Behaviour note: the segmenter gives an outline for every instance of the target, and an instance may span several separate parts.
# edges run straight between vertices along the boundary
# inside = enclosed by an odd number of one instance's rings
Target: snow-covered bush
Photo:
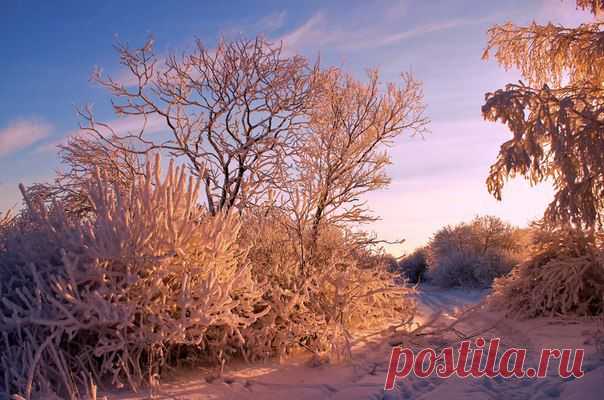
[[[356,245],[351,233],[336,226],[328,226],[322,230],[319,239],[319,247],[317,253],[317,259],[310,281],[315,293],[310,292],[309,301],[313,304],[319,304],[320,313],[324,315],[332,336],[326,344],[336,357],[346,357],[349,350],[348,341],[351,328],[360,327],[366,328],[383,325],[385,321],[395,319],[399,323],[410,323],[415,313],[415,304],[410,298],[411,289],[395,282],[396,274],[388,272],[385,259],[378,254],[372,257],[362,245]],[[375,262],[368,262],[368,258],[373,258]]]
[[[548,228],[544,226],[536,226],[533,235],[533,242],[529,250],[529,257],[514,269],[509,275],[495,280],[492,294],[489,299],[493,307],[507,311],[510,315],[518,317],[529,317],[573,314],[578,315],[594,315],[604,313],[604,252],[602,246],[604,242],[604,234],[600,232],[586,231],[570,227]]]
[[[239,223],[235,214],[211,217],[197,205],[199,182],[186,176],[182,167],[176,169],[171,162],[166,178],[161,179],[158,159],[152,168],[148,164],[146,176],[137,179],[129,192],[124,193],[105,183],[101,172],[88,190],[93,211],[85,220],[71,220],[64,214],[60,203],[49,209],[30,202],[17,225],[3,237],[5,249],[0,257],[0,338],[0,364],[3,371],[1,391],[31,397],[32,393],[54,393],[62,398],[81,398],[80,389],[92,380],[98,383],[105,377],[111,377],[114,385],[126,384],[135,389],[145,382],[154,384],[163,370],[183,355],[211,360],[224,357],[243,346],[241,331],[268,311],[261,301],[262,291],[253,280],[245,258],[247,249],[238,242]]]
[[[412,283],[415,283],[424,281],[424,276],[428,268],[428,252],[426,247],[419,247],[410,254],[404,257],[398,264],[398,270],[402,276]]]
[[[310,236],[301,238],[287,216],[274,210],[267,213],[248,215],[242,232],[243,238],[251,243],[248,259],[253,266],[252,274],[259,283],[266,284],[266,291],[263,299],[271,309],[255,323],[243,330],[247,359],[257,359],[275,356],[282,357],[302,347],[317,354],[329,353],[330,357],[337,359],[348,357],[350,332],[352,328],[382,323],[389,318],[401,321],[411,320],[414,315],[415,305],[408,295],[411,289],[395,284],[395,275],[388,272],[385,263],[369,262],[359,255],[368,251],[354,246],[354,240],[348,236],[346,231],[336,226],[325,226],[320,235],[313,264],[304,266],[312,270],[306,274],[301,266],[310,245]]]
[[[490,285],[495,277],[506,275],[519,260],[522,249],[522,232],[496,217],[490,216],[476,218],[468,223],[462,223],[455,226],[447,226],[438,231],[431,240],[428,246],[428,277],[434,284],[444,287],[464,286],[477,287],[485,287]]]

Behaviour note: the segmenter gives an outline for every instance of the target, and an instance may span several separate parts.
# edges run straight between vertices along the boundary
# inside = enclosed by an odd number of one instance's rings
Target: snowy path
[[[598,322],[588,322],[549,320],[544,319],[524,322],[503,319],[498,315],[477,310],[465,315],[458,327],[463,333],[473,333],[497,326],[483,335],[501,337],[503,346],[526,347],[529,351],[528,366],[536,365],[530,355],[538,355],[541,347],[566,347],[587,349],[584,370],[588,373],[581,379],[564,381],[554,375],[544,379],[490,379],[456,378],[442,379],[435,377],[424,379],[410,377],[398,382],[397,390],[387,392],[383,391],[391,347],[388,341],[378,335],[358,338],[357,345],[362,347],[356,354],[352,364],[315,367],[308,366],[307,360],[294,360],[280,365],[273,363],[249,366],[231,367],[223,378],[207,382],[202,371],[192,371],[186,374],[181,374],[171,382],[162,384],[159,399],[183,400],[204,399],[250,399],[257,400],[286,398],[290,400],[327,399],[341,400],[348,399],[409,399],[454,400],[458,399],[477,400],[549,400],[553,399],[580,400],[599,400],[604,398],[604,362],[591,344],[584,344],[598,327]],[[486,293],[482,291],[454,289],[444,290],[426,286],[419,290],[417,296],[420,321],[427,321],[431,315],[440,314],[439,321],[449,323],[459,317],[461,309],[480,302]],[[108,398],[131,399],[143,399],[147,397],[123,393]],[[436,337],[421,344],[425,346],[443,344],[443,338]]]
[[[427,379],[422,388],[418,388],[417,378],[412,378],[402,382],[398,393],[389,394],[383,398],[392,399],[468,399],[525,400],[571,399],[594,400],[604,398],[604,361],[591,344],[589,340],[601,323],[594,321],[581,321],[546,319],[527,321],[518,321],[504,318],[494,313],[478,310],[470,313],[459,326],[460,330],[466,333],[479,332],[491,327],[483,336],[488,337],[500,337],[505,347],[516,347],[528,349],[527,366],[536,366],[538,356],[541,348],[547,347],[558,348],[586,348],[586,358],[584,368],[586,375],[581,379],[570,379],[564,380],[554,375],[557,364],[554,360],[550,367],[550,376],[544,379],[517,378],[507,379],[502,378],[462,379],[458,378],[440,379],[436,377]],[[463,307],[480,301],[486,292],[456,289],[443,291],[437,288],[427,287],[422,289],[418,295],[420,314],[443,312],[443,318],[452,318]]]

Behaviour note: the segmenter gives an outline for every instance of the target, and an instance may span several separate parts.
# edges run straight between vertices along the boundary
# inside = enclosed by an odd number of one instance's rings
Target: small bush
[[[600,232],[586,231],[570,227],[549,228],[537,225],[534,229],[533,240],[527,260],[520,264],[507,276],[495,280],[489,301],[494,308],[504,310],[512,316],[529,318],[538,316],[573,315],[592,315],[601,314],[604,310],[604,252],[602,246],[604,242],[604,234]]]
[[[428,278],[435,284],[442,287],[486,287],[490,286],[494,278],[504,275],[519,261],[522,247],[522,240],[523,236],[521,231],[496,217],[487,216],[476,218],[469,223],[464,223],[454,226],[446,226],[436,233],[428,245]]]
[[[423,247],[415,250],[410,254],[404,257],[398,264],[398,269],[402,276],[407,279],[411,283],[416,283],[424,281],[426,272],[428,268],[428,253],[427,248]]]

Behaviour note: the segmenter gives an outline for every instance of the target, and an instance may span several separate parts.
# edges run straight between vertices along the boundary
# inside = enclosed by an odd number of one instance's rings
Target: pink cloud
[[[10,154],[28,147],[47,137],[50,133],[52,129],[52,125],[46,122],[38,120],[16,120],[8,125],[6,128],[0,130],[0,157]]]

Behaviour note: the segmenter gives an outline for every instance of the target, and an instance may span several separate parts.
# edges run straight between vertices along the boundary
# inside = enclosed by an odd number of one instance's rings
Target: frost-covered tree
[[[487,182],[489,191],[500,200],[505,180],[518,175],[523,176],[533,184],[547,180],[554,182],[555,197],[546,210],[545,219],[551,222],[569,222],[590,226],[602,226],[604,203],[604,57],[603,47],[604,39],[603,22],[596,21],[571,28],[553,24],[541,25],[534,23],[523,28],[510,23],[493,26],[489,31],[488,45],[483,57],[487,58],[492,55],[506,69],[514,67],[520,71],[524,80],[488,94],[481,110],[485,119],[505,123],[514,136],[502,145],[496,162],[492,165]],[[579,0],[577,6],[598,15],[603,6],[600,0]]]
[[[199,40],[192,51],[161,58],[155,53],[152,40],[136,50],[123,45],[117,46],[120,61],[130,74],[126,82],[97,73],[92,79],[110,92],[114,111],[117,116],[134,116],[142,121],[140,128],[127,132],[119,132],[110,125],[97,121],[91,109],[86,107],[79,112],[85,121],[81,129],[94,135],[107,154],[117,150],[126,153],[144,155],[154,151],[162,151],[186,161],[192,172],[204,181],[208,209],[212,214],[235,207],[241,207],[262,195],[273,174],[274,167],[281,161],[305,119],[304,114],[311,91],[314,69],[303,56],[286,56],[280,47],[260,38],[250,40],[220,41],[215,48],[208,48]],[[168,135],[149,134],[149,121],[163,121]],[[81,144],[73,142],[65,149],[69,164],[73,161],[73,146]]]
[[[428,122],[425,116],[421,84],[408,74],[402,75],[402,84],[391,83],[384,85],[379,84],[379,72],[369,71],[367,82],[360,81],[339,69],[335,68],[315,74],[315,91],[308,112],[308,129],[293,154],[293,169],[286,170],[287,182],[284,186],[288,200],[294,200],[291,209],[310,234],[310,258],[312,258],[322,226],[369,222],[375,219],[368,212],[362,199],[362,194],[386,187],[390,180],[384,170],[391,161],[386,150],[396,137],[404,133],[414,134],[424,129]]]
[[[426,124],[421,84],[408,74],[402,75],[402,86],[392,83],[380,88],[378,71],[369,71],[367,83],[361,82],[338,69],[331,69],[318,77],[320,88],[310,111],[309,133],[302,147],[298,164],[304,183],[312,194],[313,218],[312,226],[315,231],[323,219],[333,223],[344,222],[364,222],[371,219],[360,200],[362,194],[385,187],[391,181],[385,172],[385,167],[391,162],[385,147],[392,144],[394,139],[404,133],[414,134],[424,129]]]

